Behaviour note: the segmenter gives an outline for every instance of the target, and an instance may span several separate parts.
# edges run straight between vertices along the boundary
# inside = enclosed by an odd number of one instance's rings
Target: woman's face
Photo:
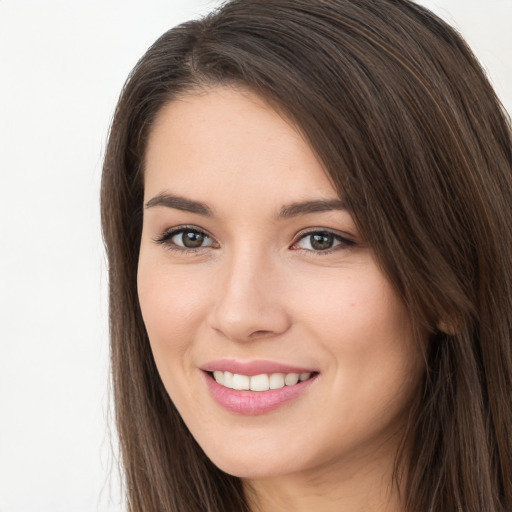
[[[219,87],[183,96],[164,107],[152,129],[146,154],[144,216],[138,275],[139,298],[156,365],[168,393],[194,437],[214,463],[226,472],[243,477],[264,477],[339,468],[388,456],[395,448],[409,404],[423,369],[406,310],[381,271],[315,155],[296,129],[253,93]]]

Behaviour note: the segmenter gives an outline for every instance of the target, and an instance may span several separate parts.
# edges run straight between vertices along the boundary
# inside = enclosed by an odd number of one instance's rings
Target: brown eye
[[[210,236],[201,229],[194,226],[182,226],[167,230],[159,237],[153,240],[158,244],[164,246],[168,249],[179,253],[196,252],[209,248],[218,248],[219,244]]]
[[[329,233],[318,234],[310,235],[310,243],[311,247],[315,250],[320,250],[318,251],[329,249],[333,246],[335,240],[333,235]]]
[[[204,247],[208,247],[213,245],[213,240],[203,232],[189,229],[183,229],[174,232],[168,239],[168,242],[175,246],[184,248],[189,249],[196,249]]]
[[[197,248],[202,246],[204,241],[206,237],[201,233],[190,231],[185,231],[171,238],[176,245],[181,245],[188,248]]]
[[[354,242],[334,233],[327,231],[317,231],[313,232],[305,233],[294,246],[300,249],[316,252],[328,251],[339,246],[341,248],[354,245]]]

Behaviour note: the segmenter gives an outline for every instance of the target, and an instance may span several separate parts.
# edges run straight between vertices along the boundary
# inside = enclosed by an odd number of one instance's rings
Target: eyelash
[[[302,250],[314,256],[320,256],[330,254],[339,250],[348,249],[354,246],[357,242],[335,231],[319,228],[311,228],[296,235],[296,241],[291,245],[291,249],[297,246],[301,241],[313,236],[316,235],[332,237],[334,241],[338,242],[337,244],[327,249],[319,250],[297,248],[294,250]]]
[[[194,253],[212,247],[216,249],[219,245],[212,236],[203,230],[195,226],[179,226],[166,231],[160,236],[154,240],[158,244],[163,245],[169,250],[177,252],[181,254]],[[347,249],[355,245],[355,241],[334,231],[318,228],[312,228],[300,233],[296,237],[290,248],[294,250],[301,250],[313,255],[318,256],[329,254],[338,250]],[[338,243],[332,247],[324,250],[304,249],[296,246],[303,240],[316,235],[332,237]],[[193,233],[204,237],[212,241],[211,245],[204,246],[200,246],[196,248],[189,248],[172,243],[172,238],[180,234]]]
[[[185,226],[187,225],[169,229],[166,231],[159,237],[155,239],[156,244],[164,245],[167,249],[181,254],[192,253],[196,253],[200,250],[211,247],[217,248],[218,246],[213,237],[203,230],[195,226]],[[212,245],[202,246],[195,248],[189,248],[175,244],[172,240],[174,236],[186,233],[194,233],[205,237],[212,241]]]

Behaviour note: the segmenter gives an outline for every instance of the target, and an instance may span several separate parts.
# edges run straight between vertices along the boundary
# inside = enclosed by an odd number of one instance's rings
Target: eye
[[[155,240],[158,244],[166,245],[172,249],[180,251],[194,250],[209,247],[214,247],[215,243],[212,238],[202,231],[196,228],[181,227],[179,228],[174,228],[165,232],[162,236]]]
[[[201,232],[188,230],[184,230],[173,235],[170,239],[171,242],[178,246],[189,248],[196,248],[208,246],[212,246],[212,241],[210,237]]]
[[[327,252],[338,247],[342,248],[354,245],[353,241],[329,231],[310,231],[310,232],[302,234],[297,242],[291,247],[316,252]]]

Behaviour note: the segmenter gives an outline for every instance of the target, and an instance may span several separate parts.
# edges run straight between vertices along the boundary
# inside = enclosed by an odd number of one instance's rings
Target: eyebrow
[[[213,214],[211,208],[204,203],[165,193],[163,193],[154,197],[147,202],[145,206],[146,208],[150,208],[158,206],[162,206],[198,214],[205,216],[212,216]]]
[[[205,203],[166,193],[161,193],[148,201],[144,207],[151,208],[158,206],[162,206],[189,212],[205,216],[212,216],[214,211]],[[331,200],[315,200],[291,203],[282,207],[279,213],[279,218],[290,218],[303,215],[321,212],[346,209],[345,203],[339,199]]]
[[[336,210],[345,210],[346,208],[345,203],[339,199],[335,199],[331,200],[318,200],[299,202],[284,206],[282,208],[279,215],[280,218],[289,218],[301,215]]]

